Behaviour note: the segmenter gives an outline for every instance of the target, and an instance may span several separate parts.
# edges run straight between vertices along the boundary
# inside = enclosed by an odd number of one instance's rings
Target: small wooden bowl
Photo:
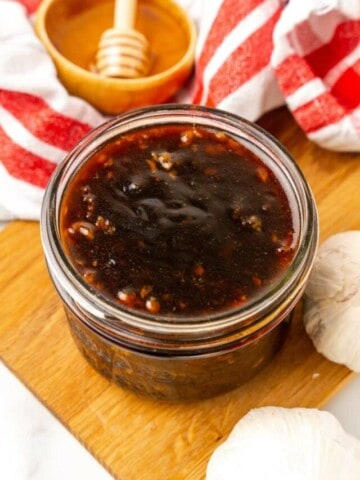
[[[36,32],[55,63],[60,80],[71,94],[83,98],[105,114],[115,114],[135,108],[164,102],[173,96],[188,78],[193,66],[196,35],[193,22],[182,8],[172,0],[139,0],[136,28],[148,38],[151,45],[152,54],[150,71],[148,76],[136,79],[127,79],[107,78],[95,72],[94,59],[101,33],[112,26],[113,16],[113,2],[92,0],[43,0],[37,12],[35,23]]]

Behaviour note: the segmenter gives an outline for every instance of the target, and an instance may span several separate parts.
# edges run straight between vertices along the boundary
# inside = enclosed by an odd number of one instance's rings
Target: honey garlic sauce
[[[282,186],[272,171],[254,153],[221,131],[177,125],[140,129],[115,140],[98,151],[85,163],[73,179],[65,194],[61,209],[61,233],[65,249],[74,267],[91,286],[113,301],[128,307],[162,315],[207,315],[239,307],[258,297],[271,288],[287,268],[294,255],[294,229],[291,208]]]

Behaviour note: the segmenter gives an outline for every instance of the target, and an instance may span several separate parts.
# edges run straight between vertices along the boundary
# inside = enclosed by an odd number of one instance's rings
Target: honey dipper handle
[[[115,0],[114,19],[114,28],[121,30],[133,29],[135,22],[136,13],[137,5],[137,0]]]

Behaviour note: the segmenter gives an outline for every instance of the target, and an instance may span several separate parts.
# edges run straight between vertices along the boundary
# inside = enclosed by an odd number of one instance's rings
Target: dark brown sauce
[[[62,206],[61,225],[62,239],[67,253],[75,268],[87,282],[116,302],[152,313],[184,315],[211,314],[243,305],[269,288],[284,271],[293,257],[293,222],[290,205],[282,186],[273,173],[258,157],[225,133],[186,126],[166,126],[142,129],[118,139],[94,154],[75,176],[66,192]]]

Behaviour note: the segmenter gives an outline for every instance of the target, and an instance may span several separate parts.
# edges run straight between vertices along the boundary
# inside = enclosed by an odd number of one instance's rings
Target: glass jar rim
[[[299,296],[311,268],[318,240],[318,224],[316,206],[309,186],[301,170],[281,143],[258,125],[234,114],[213,108],[183,104],[164,104],[139,109],[114,117],[93,129],[73,148],[56,169],[48,185],[44,196],[41,215],[41,235],[47,262],[54,276],[80,308],[90,313],[96,325],[101,328],[105,325],[115,332],[126,328],[156,333],[187,336],[207,335],[212,337],[264,318],[264,314],[276,310],[280,304],[284,309]],[[222,130],[251,147],[261,149],[262,155],[266,155],[268,161],[278,162],[278,168],[282,169],[298,203],[299,215],[299,235],[296,252],[290,264],[284,273],[264,294],[240,307],[201,316],[156,315],[125,307],[112,302],[89,285],[74,268],[62,248],[59,225],[59,214],[62,194],[74,175],[93,153],[94,149],[99,149],[117,135],[148,126],[173,124],[196,125],[214,129],[217,122]]]

